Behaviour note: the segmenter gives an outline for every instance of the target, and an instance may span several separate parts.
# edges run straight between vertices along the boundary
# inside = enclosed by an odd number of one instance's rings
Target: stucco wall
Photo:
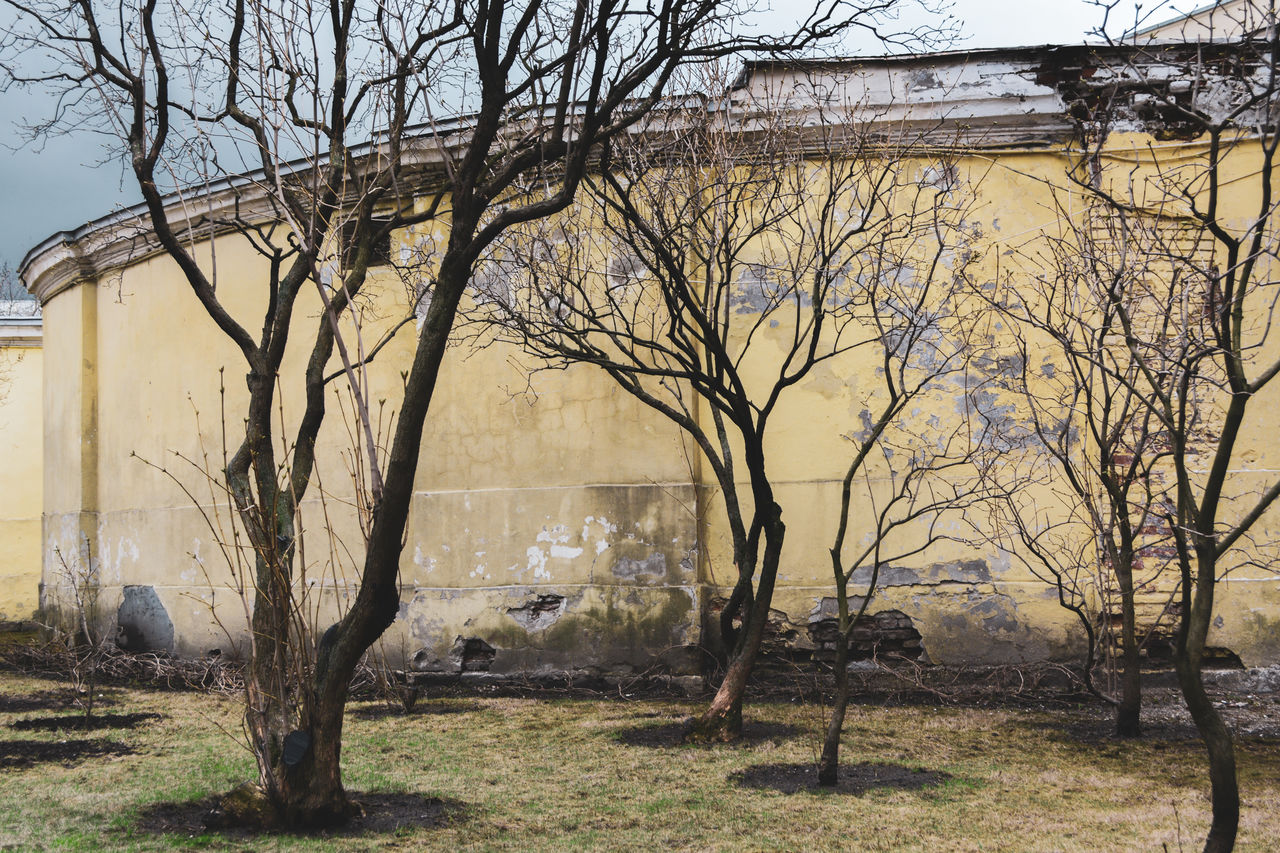
[[[34,302],[21,303],[0,303],[0,461],[0,588],[0,621],[18,621],[30,619],[37,609],[41,577],[42,439],[42,356],[39,315]]]
[[[681,435],[594,371],[581,369],[529,377],[508,349],[455,350],[447,360],[425,436],[403,560],[401,617],[382,643],[387,655],[411,657],[419,669],[456,667],[459,641],[479,640],[496,650],[486,667],[498,671],[599,667],[624,671],[666,654],[680,670],[697,664],[684,648],[697,642],[696,496]],[[167,259],[157,256],[100,281],[79,283],[48,301],[50,368],[66,378],[46,388],[46,409],[52,416],[47,465],[45,567],[50,605],[67,599],[63,562],[96,571],[99,616],[120,619],[133,641],[190,655],[244,643],[244,609],[221,545],[230,542],[231,519],[224,498],[204,473],[218,474],[225,444],[233,445],[244,395],[240,357],[201,310]],[[356,573],[352,555],[363,549],[350,505],[349,438],[336,395],[320,440],[319,477],[303,507],[307,599],[322,630],[343,606]],[[374,365],[372,398],[393,400],[416,330],[406,326]],[[218,242],[218,267],[225,280],[255,280],[255,260],[232,237]],[[280,382],[286,422],[301,409],[298,364],[288,363]],[[407,310],[399,281],[382,287],[382,316]],[[253,317],[253,299],[224,291],[238,317]],[[300,310],[296,334],[311,332],[319,310],[314,304]]]
[[[424,670],[480,666],[499,672],[595,668],[623,672],[661,660],[681,672],[697,672],[716,600],[727,596],[734,572],[724,516],[713,482],[677,429],[590,367],[530,374],[532,364],[505,345],[463,346],[450,352],[428,422],[403,559],[401,617],[382,643],[384,653]],[[225,443],[234,444],[243,395],[239,356],[203,313],[168,259],[155,257],[56,294],[48,305],[51,364],[68,379],[47,388],[47,407],[58,416],[48,455],[46,572],[55,574],[71,554],[98,572],[100,613],[122,619],[130,636],[188,655],[242,643],[243,609],[218,544],[231,528],[226,506],[191,459],[216,475]],[[902,613],[921,634],[924,660],[942,663],[1000,663],[1067,658],[1077,653],[1082,636],[1049,587],[995,546],[944,543],[888,572],[870,610]],[[856,355],[826,363],[784,399],[768,435],[767,454],[788,531],[774,606],[800,657],[812,646],[812,628],[831,615],[830,544],[835,526],[839,485],[852,446],[843,436],[863,421],[877,366],[872,357]],[[348,433],[336,398],[321,437],[320,483],[303,506],[310,605],[322,629],[349,593],[360,536],[349,510]],[[990,169],[984,157],[961,165],[970,184],[955,191],[980,193],[967,226],[991,258],[998,258],[1003,233],[1022,235],[1043,224],[1044,189],[1026,174],[1061,175],[1064,161],[1057,153],[1007,154],[1004,168]],[[372,368],[373,399],[395,400],[400,370],[410,356],[414,329],[403,328]],[[228,236],[216,246],[223,281],[254,281],[261,273],[244,247]],[[407,309],[401,282],[387,280],[366,335]],[[944,393],[921,401],[918,416],[953,431],[962,409]],[[300,410],[298,364],[288,364],[281,383],[286,422]],[[250,292],[220,291],[244,319],[258,311]],[[307,335],[319,310],[313,305],[299,312],[296,334]],[[767,339],[754,367],[761,381],[771,370]],[[971,521],[956,517],[946,523],[971,542]],[[164,467],[200,500],[200,510],[157,466]]]
[[[557,671],[571,668],[628,671],[661,660],[680,673],[697,672],[705,659],[694,647],[715,642],[709,627],[735,576],[729,536],[717,490],[692,445],[670,424],[590,367],[531,374],[532,364],[509,347],[461,342],[449,352],[428,420],[403,556],[401,616],[382,643],[382,653],[422,670]],[[171,262],[156,256],[108,265],[100,278],[68,277],[68,287],[51,291],[45,306],[47,371],[58,379],[45,387],[44,572],[47,600],[54,604],[67,565],[96,573],[103,619],[118,619],[140,644],[194,655],[243,643],[244,608],[224,553],[231,522],[216,480],[225,446],[235,444],[244,395],[240,357],[204,314]],[[1078,212],[1065,176],[1074,153],[1063,98],[1039,78],[1040,66],[995,59],[983,67],[953,59],[954,80],[935,68],[894,61],[872,94],[916,93],[923,107],[889,117],[940,127],[936,137],[952,154],[960,141],[971,151],[957,160],[955,193],[973,196],[965,212],[967,272],[978,289],[1037,271],[1036,243]],[[976,511],[943,517],[952,539],[886,569],[870,613],[890,612],[893,625],[917,631],[923,660],[939,663],[1009,663],[1074,657],[1085,637],[1051,587],[995,542],[990,519]],[[839,484],[852,448],[844,436],[863,423],[877,364],[858,354],[826,363],[786,393],[767,436],[766,454],[787,529],[775,599],[775,648],[804,658],[833,611],[829,549],[835,527]],[[303,506],[307,606],[322,629],[350,595],[360,534],[350,509],[349,433],[336,397],[320,439],[318,480]],[[1247,666],[1280,662],[1280,585],[1269,566],[1279,527],[1272,512],[1222,585],[1210,644],[1232,649]],[[233,236],[216,243],[220,295],[248,329],[259,321],[261,262]],[[1277,471],[1280,445],[1265,418],[1246,429],[1231,487],[1243,501]],[[401,329],[372,366],[370,399],[394,406],[415,336],[412,324]],[[1188,160],[1202,154],[1194,142],[1160,142],[1145,134],[1114,134],[1102,156],[1120,161],[1154,155]],[[990,318],[979,339],[990,351],[988,417],[1016,428],[1018,403],[999,397],[1000,352],[1009,331]],[[366,339],[408,311],[409,284],[387,277],[367,314]],[[943,433],[962,427],[961,387],[931,395],[909,414]],[[289,424],[300,409],[299,363],[294,359],[281,374],[282,419]],[[1139,596],[1150,620],[1169,603],[1168,576],[1154,576]],[[306,340],[320,315],[314,302],[298,310],[295,336]],[[1056,512],[1053,485],[1041,482],[1030,500]],[[948,104],[958,97],[973,114],[948,129]],[[1246,205],[1247,181],[1231,182],[1224,204]],[[1259,412],[1275,407],[1279,387],[1257,402]],[[1231,166],[1245,176],[1253,169],[1245,156]],[[767,373],[767,358],[744,368]],[[928,171],[924,156],[911,173]]]
[[[867,612],[894,611],[905,614],[920,633],[923,661],[944,664],[998,664],[1072,659],[1083,650],[1084,634],[1072,615],[1058,605],[1057,592],[993,542],[982,509],[944,515],[938,529],[951,538],[892,566],[883,576]],[[771,426],[766,451],[787,530],[774,605],[803,658],[818,624],[833,617],[834,597],[830,550],[839,518],[840,480],[857,446],[846,437],[877,414],[884,396],[878,348],[860,348],[822,365],[784,398]],[[1051,187],[1061,188],[1068,159],[1060,148],[1046,150],[1001,150],[994,157],[983,152],[954,160],[954,205],[964,213],[958,229],[968,236],[945,253],[940,277],[963,274],[979,288],[1005,274],[1027,239],[1052,222]],[[975,377],[955,376],[911,404],[907,416],[918,424],[932,424],[940,437],[964,428],[967,383]],[[712,595],[728,596],[732,579],[731,539],[720,512],[706,514]],[[868,495],[884,488],[893,474],[890,463],[872,466],[872,484],[856,487],[851,530],[855,539],[869,532],[868,516],[877,510]],[[957,312],[986,329],[974,343],[998,353],[1004,342],[997,319],[975,301]],[[989,414],[1007,428],[1016,427],[1016,400],[994,403]],[[925,180],[937,161],[924,157],[904,164],[907,173]],[[1042,484],[1030,485],[1048,501],[1052,493]],[[867,586],[854,580],[850,592],[860,594]],[[923,266],[910,274],[927,275]]]

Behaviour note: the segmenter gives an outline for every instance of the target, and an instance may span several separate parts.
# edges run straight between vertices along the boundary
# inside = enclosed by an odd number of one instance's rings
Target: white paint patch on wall
[[[598,527],[600,531],[599,536],[594,543],[594,549],[597,556],[610,547],[609,537],[617,532],[617,525],[610,522],[603,516],[597,517],[590,515],[585,517],[581,534],[581,541],[585,544],[589,542],[592,536],[592,526]]]
[[[99,518],[96,547],[98,578],[99,584],[120,584],[129,573],[125,571],[125,560],[134,565],[138,562],[140,554],[139,548],[135,540],[127,536],[119,536],[113,545],[107,530],[107,522],[105,518]]]
[[[537,545],[528,547],[527,551],[528,563],[525,570],[532,570],[534,579],[545,579],[549,580],[552,577],[546,567],[548,555]]]
[[[429,574],[435,571],[437,564],[437,560],[433,557],[426,557],[419,542],[415,547],[413,558],[414,565],[425,570]]]

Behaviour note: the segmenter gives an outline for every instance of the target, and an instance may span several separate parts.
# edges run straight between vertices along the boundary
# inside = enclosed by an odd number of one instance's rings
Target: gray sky
[[[48,103],[37,95],[9,92],[0,94],[0,173],[0,262],[16,267],[27,250],[56,231],[73,228],[140,199],[118,162],[103,163],[103,141],[86,134],[51,139],[34,148],[18,132],[22,124],[47,118]],[[1102,21],[1101,9],[1086,0],[955,0],[950,12],[964,22],[965,39],[959,46],[975,48],[1079,42]],[[1205,3],[1193,0],[1171,3],[1148,0],[1144,10],[1157,9],[1151,22],[1174,16],[1176,8],[1186,12]],[[793,17],[780,10],[794,3],[808,5],[804,0],[772,0],[778,11],[763,13],[762,20],[771,22]],[[1133,23],[1133,0],[1121,0],[1126,19],[1113,16],[1113,33]]]

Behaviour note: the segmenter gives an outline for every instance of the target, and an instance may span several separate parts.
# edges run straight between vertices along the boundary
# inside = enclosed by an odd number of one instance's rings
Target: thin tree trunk
[[[1227,853],[1233,849],[1239,823],[1240,803],[1232,738],[1219,713],[1204,690],[1199,659],[1193,661],[1180,657],[1177,666],[1180,685],[1189,710],[1204,742],[1208,753],[1211,788],[1212,822],[1204,848],[1204,853]]]
[[[830,719],[828,723],[818,770],[818,785],[825,787],[835,787],[838,781],[840,745],[850,692],[850,681],[848,671],[848,651],[851,628],[849,621],[847,595],[841,596],[834,678],[835,691]]]
[[[721,644],[726,653],[730,653],[738,646],[739,634],[733,623],[749,606],[753,567],[746,570],[740,569],[738,579],[720,615]],[[736,566],[742,566],[747,558],[745,554],[740,554],[735,562]]]
[[[1131,559],[1122,555],[1116,563],[1116,574],[1120,590],[1122,625],[1121,635],[1122,655],[1121,699],[1117,706],[1116,721],[1116,735],[1122,738],[1132,738],[1141,736],[1141,662],[1139,645],[1137,639],[1132,564]]]

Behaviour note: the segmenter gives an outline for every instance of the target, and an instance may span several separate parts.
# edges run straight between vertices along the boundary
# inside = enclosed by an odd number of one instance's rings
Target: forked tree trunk
[[[469,260],[460,252],[443,259],[434,297],[421,330],[387,466],[382,502],[376,509],[366,551],[360,587],[347,614],[321,636],[312,668],[309,654],[294,645],[311,639],[298,637],[291,580],[295,533],[288,499],[277,492],[277,510],[261,524],[275,540],[257,547],[259,554],[252,628],[255,637],[254,654],[248,674],[246,724],[259,769],[258,785],[239,787],[222,798],[222,809],[234,823],[274,828],[326,827],[344,823],[360,811],[344,791],[341,778],[341,739],[350,679],[361,656],[395,619],[399,604],[397,571],[419,452],[421,434],[459,301],[470,273]],[[273,468],[270,481],[259,482],[259,495],[275,482]],[[464,227],[455,221],[455,239]],[[270,458],[265,447],[257,459]]]
[[[742,730],[742,705],[746,687],[760,648],[767,623],[785,530],[780,507],[772,503],[769,517],[763,525],[765,544],[755,596],[724,678],[707,710],[695,720],[685,739],[691,743],[729,742],[739,738]]]
[[[259,782],[254,789],[238,788],[223,798],[223,809],[234,814],[236,823],[272,828],[322,828],[341,825],[359,813],[359,806],[349,799],[342,784],[340,767],[343,708],[320,703],[314,707],[310,723],[302,722],[299,729],[282,734],[278,727],[269,732],[269,739],[260,745],[270,747],[271,754],[258,754]]]
[[[278,513],[272,533],[282,550],[259,556],[252,626],[254,637],[253,655],[246,675],[245,727],[258,768],[258,784],[241,786],[223,797],[220,805],[226,821],[232,824],[265,828],[320,828],[340,825],[355,815],[359,808],[349,800],[341,782],[340,753],[345,698],[334,704],[315,688],[322,675],[318,664],[313,672],[309,651],[299,647],[314,638],[298,636],[291,583],[293,554],[293,521]]]

